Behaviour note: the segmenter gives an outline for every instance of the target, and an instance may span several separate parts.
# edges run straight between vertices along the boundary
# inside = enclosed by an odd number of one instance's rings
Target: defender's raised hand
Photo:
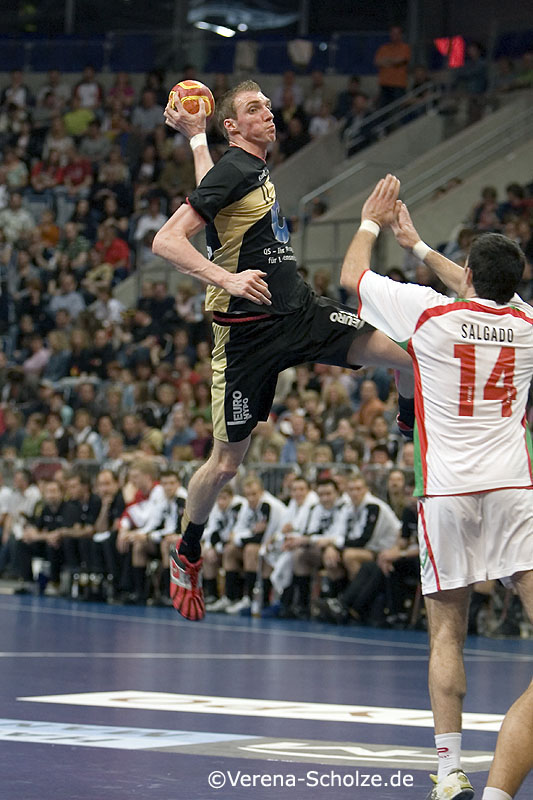
[[[420,241],[420,237],[415,228],[406,205],[403,203],[399,203],[398,213],[396,218],[391,224],[391,228],[397,241],[403,247],[407,249],[412,249],[415,244]]]
[[[392,224],[397,214],[398,210],[396,205],[400,190],[400,180],[391,174],[387,174],[387,176],[379,181],[373,191],[367,199],[363,207],[361,216],[362,220],[370,220],[376,223],[382,228]]]

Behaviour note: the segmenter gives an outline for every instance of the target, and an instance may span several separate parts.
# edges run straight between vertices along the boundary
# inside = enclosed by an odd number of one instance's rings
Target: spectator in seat
[[[28,235],[35,227],[35,221],[31,213],[22,206],[22,196],[20,192],[15,191],[10,194],[8,207],[0,210],[0,228],[7,243],[15,243],[23,234]]]
[[[52,122],[49,132],[45,138],[43,147],[42,158],[45,163],[50,157],[51,151],[54,150],[59,153],[61,167],[67,166],[68,154],[74,146],[74,140],[67,132],[63,120],[59,117],[55,117]]]
[[[311,592],[311,580],[313,572],[318,565],[319,561],[311,547],[293,547],[292,542],[303,535],[308,525],[313,508],[319,503],[319,497],[303,476],[295,476],[290,487],[290,499],[283,516],[280,532],[283,554],[276,562],[271,578],[273,586],[281,596],[280,616],[287,618],[293,617],[304,618],[309,617]]]
[[[406,504],[405,499],[405,493],[406,481],[403,471],[399,469],[394,469],[390,471],[387,481],[385,501],[392,507],[398,519],[402,519],[403,512]]]
[[[310,78],[310,85],[305,94],[305,98],[303,104],[303,109],[307,116],[311,118],[320,114],[324,106],[331,108],[333,98],[332,93],[326,85],[324,72],[320,70],[312,70]]]
[[[25,433],[23,425],[23,418],[20,411],[12,407],[7,406],[3,411],[3,431],[0,435],[0,454],[6,447],[14,448],[16,455],[20,452],[21,447],[25,437]]]
[[[5,180],[10,191],[22,191],[28,185],[29,179],[29,175],[27,166],[19,156],[14,148],[7,147],[4,152],[3,171],[5,176]]]
[[[77,317],[85,310],[85,302],[81,293],[77,290],[75,278],[72,273],[67,272],[62,275],[60,282],[60,292],[51,299],[48,308],[48,312],[53,318],[59,309],[67,309],[72,316]]]
[[[344,125],[342,131],[342,137],[346,150],[346,156],[350,157],[370,144],[372,140],[372,125],[367,121],[371,114],[369,96],[363,92],[359,92],[353,97],[351,109],[345,118]]]
[[[109,106],[115,101],[119,102],[122,109],[127,110],[133,106],[135,99],[135,91],[131,83],[129,76],[126,72],[122,71],[116,74],[115,82],[109,90],[107,94],[106,105]]]
[[[90,122],[88,126],[87,131],[80,141],[79,148],[80,155],[89,160],[95,168],[109,156],[111,148],[111,143],[108,137],[101,132],[101,124],[99,120],[95,119]]]
[[[53,102],[53,106],[57,114],[61,111],[65,105],[67,105],[71,97],[71,89],[67,83],[63,81],[60,71],[55,69],[48,72],[47,81],[39,90],[37,94],[37,108],[45,103],[47,98],[51,95]]]
[[[103,260],[112,265],[114,272],[114,283],[124,279],[129,274],[130,264],[130,251],[126,242],[119,236],[116,228],[113,224],[106,223],[99,226],[99,236],[95,246],[96,250],[100,253]]]
[[[296,76],[293,70],[286,70],[283,74],[281,83],[275,88],[272,94],[272,107],[277,110],[283,106],[284,101],[285,100],[289,91],[292,95],[294,104],[297,106],[301,106],[303,102],[303,91],[301,87],[296,81]]]
[[[324,432],[328,435],[336,431],[341,418],[350,418],[353,414],[353,410],[349,402],[349,398],[348,393],[344,385],[339,381],[332,381],[326,388],[324,394],[324,399],[325,407],[322,416],[322,421]]]
[[[73,96],[69,109],[63,116],[63,121],[66,133],[74,138],[76,142],[87,132],[90,123],[96,119],[96,115],[93,109],[83,107],[79,97]]]
[[[334,130],[337,126],[338,122],[336,118],[332,113],[331,104],[325,101],[319,108],[316,114],[311,117],[309,125],[309,134],[312,139],[318,138],[327,134]]]
[[[59,592],[60,569],[62,562],[62,550],[61,545],[62,533],[67,517],[67,504],[64,500],[61,486],[56,480],[46,481],[43,490],[43,503],[36,506],[34,517],[24,526],[22,538],[16,542],[15,553],[15,568],[21,580],[21,584],[16,592],[21,593],[27,593],[33,590],[32,557],[44,558],[50,562],[50,581],[44,593],[56,596]]]
[[[41,451],[41,443],[48,437],[48,433],[45,429],[44,424],[44,418],[43,414],[36,413],[30,415],[26,423],[24,440],[20,449],[20,454],[22,458],[38,458]]]
[[[63,331],[52,330],[48,335],[47,340],[50,353],[49,359],[44,367],[42,374],[43,379],[56,382],[67,376],[69,364],[70,354],[68,350],[68,339]]]
[[[92,423],[93,421],[89,412],[86,408],[79,408],[74,415],[72,433],[72,443],[76,451],[79,446],[83,444],[89,445],[91,452],[88,456],[83,456],[77,455],[78,458],[95,458],[100,462],[103,456],[101,440],[97,432],[93,430]]]
[[[31,472],[27,469],[17,469],[13,476],[13,490],[9,498],[9,504],[3,521],[2,542],[0,549],[0,575],[8,567],[14,569],[16,544],[23,537],[24,527],[34,515],[36,507],[41,498],[41,493],[34,481]]]
[[[100,109],[104,100],[104,92],[102,87],[96,79],[96,73],[93,65],[88,65],[83,69],[82,78],[74,88],[73,94],[73,98],[78,100],[82,108],[88,109],[95,111]]]
[[[305,576],[309,580],[301,582],[300,591],[303,596],[300,601],[305,613],[309,613],[310,587],[310,579],[312,572],[322,565],[326,572],[327,587],[324,591],[331,596],[336,596],[345,583],[345,575],[340,550],[343,541],[339,524],[344,503],[341,497],[336,482],[330,478],[318,479],[316,491],[320,502],[312,506],[307,522],[300,535],[295,535],[285,540],[284,548],[294,552],[294,564],[301,564]]]
[[[357,476],[347,481],[347,494],[351,502],[344,507],[339,524],[344,536],[344,541],[342,555],[342,561],[350,580],[354,578],[363,563],[374,560],[380,551],[392,547],[395,543],[400,530],[400,522],[388,504],[371,494],[365,479],[361,476]]]
[[[339,93],[333,114],[338,120],[343,119],[348,116],[352,108],[353,100],[355,95],[361,92],[361,82],[359,76],[355,75],[351,75],[348,80],[347,88]]]
[[[251,596],[256,580],[259,563],[259,555],[262,545],[266,546],[269,539],[280,529],[284,506],[280,501],[264,489],[260,480],[254,476],[249,476],[243,483],[243,490],[247,503],[242,505],[230,541],[224,549],[223,566],[226,572],[226,580],[225,597],[230,600],[235,598],[233,602],[226,604],[225,613],[238,614],[251,607]],[[267,562],[263,564],[263,585],[264,595],[263,600],[267,605],[270,588],[268,577],[272,569]],[[244,592],[240,600],[238,585],[240,572],[244,570]]]
[[[164,490],[158,480],[159,471],[157,465],[151,460],[144,459],[136,462],[130,469],[128,479],[134,491],[133,501],[127,505],[119,523],[117,541],[118,552],[124,554],[131,554],[131,550],[137,531],[145,532],[151,529],[153,519],[160,519],[168,502]],[[131,571],[133,586],[133,602],[143,603],[145,595],[145,567],[132,567]]]
[[[382,415],[385,410],[385,404],[379,399],[377,385],[371,380],[364,380],[360,388],[360,405],[355,417],[357,424],[364,429],[368,430],[376,416]]]
[[[243,504],[247,502],[243,496],[235,495],[232,488],[228,483],[220,492],[206,524],[202,538],[202,546],[203,568],[202,576],[206,602],[209,611],[224,611],[233,601],[225,595],[223,603],[218,597],[218,591],[217,578],[221,567],[224,548],[229,541]]]
[[[50,410],[46,418],[46,429],[50,437],[56,442],[57,454],[60,458],[68,458],[70,449],[70,443],[68,434],[65,427],[60,412]]]
[[[176,542],[179,537],[178,531],[184,510],[187,493],[183,487],[178,473],[173,470],[164,470],[161,474],[160,479],[165,495],[165,503],[162,507],[159,518],[152,518],[148,526],[131,534],[133,538],[132,545],[132,563],[134,571],[137,567],[146,569],[149,558],[161,559],[163,570],[160,591],[160,604],[166,606],[171,606],[170,593],[170,559],[169,555],[171,546]],[[141,602],[146,599],[144,595],[139,598]]]
[[[391,546],[379,551],[376,559],[365,561],[344,591],[335,599],[328,599],[320,604],[320,619],[343,624],[350,619],[364,623],[369,622],[405,627],[408,617],[404,609],[406,599],[413,594],[413,586],[419,582],[420,566],[418,553],[416,499],[411,497],[407,501],[399,532],[395,542]]]
[[[138,217],[135,227],[134,234],[134,240],[137,242],[142,241],[146,233],[158,231],[167,220],[167,216],[161,212],[161,198],[155,195],[149,198],[148,205],[148,209]]]
[[[108,333],[104,328],[98,328],[93,335],[93,347],[89,349],[87,356],[88,360],[88,371],[90,375],[95,375],[103,381],[107,376],[107,365],[116,359],[116,352],[109,338]]]
[[[27,376],[31,376],[35,377],[40,376],[50,360],[51,352],[45,345],[42,336],[36,332],[30,339],[30,354],[23,362],[22,367]]]
[[[5,107],[11,104],[18,109],[29,109],[33,104],[33,97],[28,87],[24,82],[23,73],[20,69],[16,69],[11,72],[9,85],[2,90],[0,97],[0,106]]]
[[[78,574],[79,589],[84,599],[88,599],[89,594],[89,575],[92,571],[91,555],[92,551],[92,538],[95,531],[95,524],[101,509],[101,499],[91,491],[91,481],[88,475],[81,473],[72,473],[66,479],[66,496],[68,502],[65,525],[62,531],[62,544],[65,567],[71,571],[74,584]]]
[[[172,152],[171,157],[164,165],[160,174],[158,183],[160,188],[169,199],[178,193],[188,194],[195,188],[196,182],[194,164],[190,156],[190,149],[184,145],[175,146]]]
[[[142,92],[140,104],[133,109],[131,121],[134,128],[139,135],[145,138],[154,131],[161,122],[164,110],[162,106],[157,103],[156,94],[150,90],[145,90]]]
[[[119,521],[125,509],[125,502],[115,473],[108,468],[104,468],[99,473],[96,480],[96,493],[99,497],[101,502],[100,510],[94,524],[94,531],[91,544],[91,562],[99,583],[106,581],[106,594],[109,602],[113,601],[120,588],[120,558],[116,548]]]
[[[63,184],[70,198],[76,200],[82,197],[88,198],[93,182],[93,175],[91,162],[78,152],[75,148],[71,148],[68,152],[67,161],[64,171],[64,177]]]
[[[310,142],[310,137],[301,118],[297,116],[293,116],[287,124],[286,136],[280,142],[278,160],[282,161],[288,158]]]

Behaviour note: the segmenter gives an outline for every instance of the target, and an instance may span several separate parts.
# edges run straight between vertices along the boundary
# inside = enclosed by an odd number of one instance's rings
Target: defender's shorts
[[[212,362],[213,375],[212,388],[212,409],[214,437],[220,441],[238,442],[246,438],[259,421],[268,419],[276,387],[278,373],[289,367],[311,362],[357,369],[356,365],[349,365],[346,359],[350,347],[355,337],[374,330],[360,319],[352,309],[328,298],[312,296],[302,309],[287,315],[248,317],[237,319],[215,313],[213,325],[214,343]]]
[[[517,488],[497,490],[467,495],[425,497],[419,500],[418,534],[420,550],[422,593],[427,594],[442,590],[465,587],[479,581],[510,578],[514,573],[533,569],[533,490]]]

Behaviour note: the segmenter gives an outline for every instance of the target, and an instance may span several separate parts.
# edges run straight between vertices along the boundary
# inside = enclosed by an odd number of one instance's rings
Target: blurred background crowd
[[[165,596],[160,565],[168,564],[169,525],[175,529],[181,506],[177,503],[169,517],[168,501],[183,501],[191,471],[208,455],[212,442],[210,383],[210,324],[201,287],[183,279],[174,292],[165,279],[144,280],[141,267],[150,261],[152,237],[195,186],[194,167],[188,142],[162,124],[169,83],[160,71],[151,71],[139,82],[120,71],[109,82],[88,65],[77,82],[53,69],[29,89],[26,74],[15,69],[0,92],[0,316],[0,523],[2,527],[1,573],[35,587],[44,560],[41,588],[75,597],[157,602]],[[312,575],[322,574],[326,584],[314,593],[331,602],[319,612],[338,621],[368,616],[378,595],[377,618],[417,622],[385,580],[397,559],[416,559],[416,510],[411,499],[414,464],[412,443],[400,441],[395,428],[396,396],[393,377],[385,370],[348,371],[311,364],[281,373],[271,418],[256,428],[244,471],[226,500],[236,514],[223,520],[224,536],[206,539],[206,581],[214,610],[249,610],[258,573],[265,584],[261,604],[267,607],[275,596],[287,615],[311,613]],[[316,69],[303,78],[289,69],[271,92],[279,138],[269,157],[274,168],[316,138],[337,129],[349,156],[388,133],[386,107],[409,102],[409,89],[430,97],[436,80],[424,67],[413,64],[400,27],[392,26],[389,41],[376,51],[377,81],[373,92],[363,91],[359,76],[347,76],[345,89],[333,92],[324,72]],[[511,183],[502,197],[489,185],[445,241],[430,243],[463,265],[473,236],[482,231],[501,231],[520,243],[527,257],[522,295],[532,297],[533,174],[523,184]],[[453,74],[445,99],[415,112],[452,113],[457,98],[466,96],[471,123],[508,92],[533,86],[533,53],[488,64],[479,45],[470,44],[466,64]],[[271,499],[299,506],[301,493],[330,520],[311,529],[302,517],[292,545],[283,544],[283,528],[290,522]],[[154,485],[162,486],[158,535],[143,524],[124,523],[124,506],[147,501]],[[411,257],[388,272],[391,278],[440,287],[424,265]],[[354,302],[340,293],[325,269],[310,274],[302,264],[302,275],[322,294]],[[352,585],[362,566],[374,594],[363,602]],[[211,126],[208,137],[214,161],[225,151],[224,138]],[[222,73],[209,82],[216,99],[236,81]],[[134,302],[125,303],[116,288],[135,275]],[[259,551],[270,516],[276,518],[269,552]],[[416,597],[416,569],[405,572],[411,606]],[[384,536],[377,521],[388,509],[396,521]],[[282,554],[280,571],[291,560],[290,582],[279,581],[275,566]],[[328,207],[326,196],[313,204],[309,215],[320,215]],[[180,78],[201,78],[193,66],[184,66]],[[253,523],[237,516],[263,509]],[[342,525],[327,514],[343,507]],[[307,553],[296,535],[309,536]],[[41,530],[57,534],[45,543]]]

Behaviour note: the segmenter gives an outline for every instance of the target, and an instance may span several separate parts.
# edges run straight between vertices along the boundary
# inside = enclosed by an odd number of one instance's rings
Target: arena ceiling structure
[[[66,34],[81,37],[105,36],[128,33],[151,34],[155,50],[161,54],[162,66],[174,54],[186,51],[190,40],[209,42],[221,38],[216,35],[226,29],[226,35],[244,38],[322,36],[326,39],[338,33],[385,32],[391,24],[403,24],[407,38],[416,51],[416,43],[429,42],[437,38],[457,35],[480,41],[489,50],[502,34],[533,29],[533,0],[515,4],[503,4],[497,0],[487,0],[481,5],[478,0],[149,0],[116,0],[112,4],[105,0],[13,0],[2,9],[0,35],[50,37]]]

